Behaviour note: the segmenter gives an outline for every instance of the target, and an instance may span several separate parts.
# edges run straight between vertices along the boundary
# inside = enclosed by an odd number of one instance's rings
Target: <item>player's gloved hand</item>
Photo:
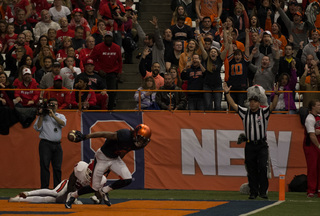
[[[245,134],[243,133],[241,133],[238,138],[237,144],[240,144],[247,141],[247,138]]]
[[[80,131],[75,131],[76,138],[75,138],[74,142],[80,142],[88,138],[85,137],[87,136],[85,135]]]

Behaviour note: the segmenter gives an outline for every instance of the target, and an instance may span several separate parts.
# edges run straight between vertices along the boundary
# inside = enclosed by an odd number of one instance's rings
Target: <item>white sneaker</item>
[[[102,201],[98,199],[96,195],[92,196],[90,198],[93,202],[95,204],[100,204],[101,202]]]
[[[75,199],[74,204],[78,205],[82,205],[83,204],[81,200]]]
[[[14,197],[12,197],[7,201],[10,202],[20,202],[20,196],[18,195]]]

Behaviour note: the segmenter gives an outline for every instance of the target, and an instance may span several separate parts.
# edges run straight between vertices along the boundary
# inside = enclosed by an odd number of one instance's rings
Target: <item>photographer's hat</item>
[[[31,74],[31,70],[28,68],[24,68],[22,72],[23,75],[27,74]]]
[[[54,81],[61,80],[62,82],[62,77],[59,75],[57,75],[54,77]]]

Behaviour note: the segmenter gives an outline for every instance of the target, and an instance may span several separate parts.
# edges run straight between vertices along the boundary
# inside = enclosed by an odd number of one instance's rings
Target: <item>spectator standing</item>
[[[6,53],[6,70],[8,70],[10,71],[10,75],[9,77],[11,81],[18,77],[18,65],[22,58],[26,53],[26,51],[23,47],[19,46],[13,46],[13,48],[9,50],[10,51]]]
[[[216,18],[215,22],[219,23],[218,20],[219,20],[222,13],[222,0],[196,0],[196,5],[195,3],[196,8],[195,8],[198,18],[202,21],[204,17],[214,15]]]
[[[310,112],[306,119],[305,124],[305,136],[303,144],[303,147],[306,159],[307,165],[307,182],[308,186],[307,191],[307,198],[313,198],[317,192],[319,196],[320,184],[320,168],[319,164],[320,152],[320,132],[319,134],[320,129],[319,125],[320,117],[320,103],[319,99],[315,99],[310,101],[308,107]]]
[[[151,66],[151,72],[147,70],[145,62],[146,61],[146,57],[150,54],[150,50],[147,48],[146,48],[143,53],[139,64],[139,71],[143,79],[144,79],[149,76],[151,76],[154,78],[156,85],[156,89],[158,89],[162,86],[164,85],[164,80],[162,76],[160,74],[160,64],[156,62]]]
[[[26,35],[24,33],[20,33],[19,35],[18,33],[17,41],[16,39],[15,44],[8,48],[9,52],[13,47],[15,47],[19,46],[24,47],[25,51],[26,49],[26,54],[32,57],[33,59],[33,50],[27,45],[26,44]]]
[[[38,83],[40,83],[43,76],[48,73],[52,72],[53,60],[53,58],[49,56],[43,58],[43,64],[41,68],[42,69],[37,70],[35,73],[35,78]]]
[[[192,63],[190,67],[182,72],[181,75],[182,80],[186,80],[188,82],[187,89],[188,90],[203,90],[204,74],[205,70],[206,70],[201,63],[200,55],[196,54],[195,53],[192,57]],[[204,106],[203,93],[201,92],[188,92],[188,109],[191,110],[204,110]]]
[[[14,32],[17,34],[19,34],[23,32],[25,30],[31,30],[29,31],[33,32],[33,28],[32,28],[31,24],[26,21],[26,15],[24,10],[18,10],[18,12],[19,13],[15,14],[15,20],[14,24],[15,30]]]
[[[226,48],[220,54],[220,51],[216,48],[211,48],[208,57],[206,61],[206,68],[204,81],[203,90],[219,91],[222,90],[221,68],[228,52],[230,47],[227,40],[226,40],[225,44],[224,44]],[[204,100],[205,110],[213,110],[213,101],[214,103],[214,110],[218,110],[217,111],[221,110],[222,93],[220,92],[205,92],[204,95]]]
[[[313,28],[313,25],[307,21],[305,22],[302,21],[302,14],[298,11],[294,14],[293,18],[293,22],[291,21],[280,6],[279,0],[274,0],[274,4],[280,14],[280,16],[287,27],[290,36],[291,34],[293,38],[294,48],[297,51],[299,48],[299,44],[302,40],[306,44],[307,44],[308,34],[305,33],[307,32]]]
[[[48,10],[42,10],[41,13],[41,21],[37,23],[34,30],[35,40],[38,41],[41,35],[47,34],[49,29],[55,29],[56,31],[60,29],[60,25],[56,22],[52,21]]]
[[[320,40],[320,31],[316,29],[311,31],[311,39],[312,41],[307,44],[303,49],[302,55],[301,58],[302,63],[304,64],[306,63],[306,59],[308,55],[313,55],[314,59],[314,60],[318,61],[319,60],[316,54],[317,53],[316,50],[319,50],[320,43],[319,38]]]
[[[141,87],[138,88],[134,95],[134,98],[137,103],[137,109],[139,109],[139,101],[140,99],[141,109],[155,109],[155,104],[156,92],[150,91],[143,91],[146,90],[155,90],[156,88],[155,82],[152,76],[149,76],[144,79],[143,78],[143,83]]]
[[[105,20],[107,25],[107,30],[109,31],[113,31],[110,29],[113,29],[114,39],[115,43],[121,47],[122,45],[122,32],[124,32],[124,25],[123,23],[127,21],[126,13],[124,7],[120,1],[114,0],[110,0],[105,4],[100,4],[100,8],[99,11],[101,18]]]
[[[116,89],[117,80],[117,76],[122,73],[122,61],[121,48],[117,44],[113,43],[113,32],[107,31],[104,37],[104,43],[101,43],[95,46],[90,56],[90,57],[95,63],[95,67],[101,77],[106,80],[107,88],[109,90]],[[109,98],[108,109],[113,111],[114,107],[116,98],[116,92],[109,92]]]
[[[66,119],[64,115],[56,112],[58,107],[58,102],[56,98],[52,98],[48,100],[49,114],[44,113],[44,110],[39,110],[40,115],[37,119],[34,125],[34,129],[39,132],[40,132],[39,136],[40,140],[39,146],[40,166],[41,184],[41,188],[49,188],[50,174],[49,167],[52,163],[53,174],[54,188],[61,182],[61,167],[62,163],[63,153],[61,145],[62,129],[66,124]]]
[[[76,78],[75,83],[78,83],[78,79],[82,77],[86,77],[89,79],[88,86],[90,89],[95,90],[104,90],[102,91],[96,91],[95,93],[97,101],[96,105],[103,110],[108,109],[108,95],[106,91],[106,83],[104,79],[102,79],[94,69],[94,63],[92,59],[89,58],[85,60],[84,65],[85,68],[84,73],[79,74]]]
[[[30,2],[27,0],[13,0],[13,4],[14,14],[16,17],[20,10],[22,10],[26,13],[25,14],[24,16],[25,20],[30,17],[31,13],[31,9],[32,9]]]
[[[171,22],[171,26],[177,24],[178,22],[178,17],[183,16],[185,17],[185,22],[184,24],[189,26],[192,27],[192,19],[189,17],[188,16],[187,12],[185,10],[184,6],[180,5],[179,6],[178,5],[173,13],[173,14]]]
[[[274,110],[281,111],[289,111],[289,114],[296,114],[295,97],[294,99],[295,92],[294,94],[296,83],[297,83],[296,64],[295,60],[292,60],[291,63],[292,67],[291,71],[291,75],[284,73],[281,74],[278,81],[279,90],[282,91],[292,91],[290,92],[285,92],[283,93],[279,96],[277,105]],[[271,96],[271,101],[272,101],[274,97],[274,93],[272,93]]]
[[[263,56],[261,62],[261,66],[255,66],[251,63],[249,67],[251,71],[255,72],[254,80],[254,84],[260,85],[267,91],[272,91],[274,86],[273,86],[275,81],[275,77],[278,71],[279,67],[279,61],[280,55],[279,48],[276,43],[272,46],[273,52],[273,65],[271,64],[271,60],[269,56]],[[253,50],[254,53],[257,50]]]
[[[293,60],[297,63],[295,64],[297,76],[301,77],[303,73],[303,67],[301,62],[299,58],[293,56],[293,45],[289,44],[285,46],[284,56],[282,57],[280,57],[279,64],[279,69],[277,74],[276,79],[283,73],[287,73],[287,74],[291,75],[292,67],[291,61],[292,62]]]
[[[183,45],[182,41],[181,41],[178,40],[173,42],[173,50],[166,56],[165,57],[166,68],[167,72],[172,66],[179,66],[179,63],[180,57],[182,53]]]
[[[170,111],[173,110],[185,110],[187,105],[186,93],[182,92],[170,92],[170,90],[182,90],[174,84],[174,80],[172,78],[171,74],[165,72],[164,77],[164,85],[159,89],[162,90],[167,90],[169,91],[161,92],[157,92],[156,97],[156,101],[161,110],[168,110]]]
[[[133,23],[134,23],[138,33],[139,39],[144,41],[145,49],[148,48],[150,51],[147,57],[146,58],[145,65],[146,63],[146,68],[149,72],[151,69],[151,65],[157,61],[160,65],[160,73],[164,73],[166,70],[164,59],[164,49],[165,49],[162,38],[161,39],[160,31],[158,25],[158,19],[154,16],[152,21],[149,21],[154,25],[155,29],[154,35],[153,33],[151,33],[145,34],[145,33],[137,21],[137,15],[133,15]]]
[[[72,20],[71,19],[71,13],[68,7],[62,5],[62,0],[54,0],[53,4],[54,6],[49,9],[49,13],[51,17],[54,22],[60,22],[58,21],[62,18],[67,18],[68,21]]]
[[[255,199],[258,195],[264,199],[268,199],[267,192],[269,183],[268,182],[267,174],[269,154],[267,140],[267,128],[270,114],[277,104],[278,95],[277,86],[275,88],[275,97],[271,105],[261,109],[259,98],[256,96],[249,98],[250,103],[250,107],[248,108],[243,107],[236,104],[233,100],[229,93],[231,88],[224,82],[223,87],[227,101],[231,106],[239,115],[243,123],[244,128],[247,141],[245,148],[245,163],[248,175],[248,179],[250,191],[249,199]]]
[[[168,69],[170,70],[168,70],[171,75],[173,80],[174,80],[174,84],[180,88],[182,87],[183,82],[181,78],[179,73],[178,72],[178,68],[177,66],[173,66]]]
[[[96,104],[97,100],[96,99],[95,92],[93,91],[88,92],[88,91],[85,92],[73,91],[71,95],[71,107],[83,110],[92,109],[97,109]],[[82,76],[81,78],[80,76],[77,83],[75,83],[75,89],[82,90],[92,90],[88,85],[89,81],[88,77],[86,77]],[[81,94],[81,102],[80,104],[79,98],[79,94]]]
[[[300,89],[302,91],[320,91],[320,78],[319,69],[316,62],[314,60],[310,63],[312,63],[314,71],[312,72],[310,72],[310,68],[306,65],[305,70],[299,81]],[[319,93],[314,92],[312,93],[306,92],[304,93],[303,94],[303,108],[308,108],[309,102],[314,99],[318,99],[320,95]],[[306,78],[309,73],[310,73],[310,83],[306,83]]]
[[[171,38],[174,40],[178,40],[187,41],[195,37],[192,30],[190,26],[184,24],[186,19],[184,16],[180,16],[177,18],[177,22],[176,24],[171,26],[170,28],[172,32],[173,37]]]

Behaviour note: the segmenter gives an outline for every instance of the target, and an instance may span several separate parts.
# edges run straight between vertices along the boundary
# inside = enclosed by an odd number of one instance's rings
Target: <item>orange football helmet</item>
[[[135,145],[138,147],[145,147],[150,141],[151,134],[151,130],[148,125],[143,124],[138,124],[134,130],[134,137]]]

